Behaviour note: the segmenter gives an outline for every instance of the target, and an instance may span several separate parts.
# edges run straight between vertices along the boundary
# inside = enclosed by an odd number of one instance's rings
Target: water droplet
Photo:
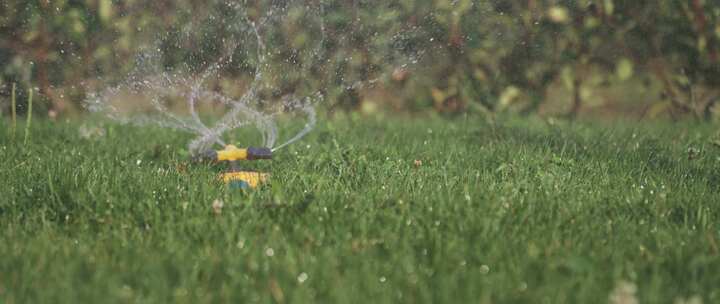
[[[224,206],[224,202],[222,200],[218,199],[217,199],[215,200],[214,200],[211,206],[213,210],[213,211],[216,215],[220,215]]]
[[[300,284],[304,283],[308,278],[308,275],[304,272],[298,275],[297,279]]]
[[[489,266],[485,265],[481,265],[479,271],[480,269],[480,273],[484,274],[488,274],[490,270]]]

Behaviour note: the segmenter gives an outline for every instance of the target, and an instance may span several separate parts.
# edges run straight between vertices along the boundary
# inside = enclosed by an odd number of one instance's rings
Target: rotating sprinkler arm
[[[201,160],[206,160],[218,162],[223,161],[228,161],[232,162],[242,160],[257,160],[272,159],[272,151],[268,148],[259,148],[255,147],[243,148],[239,148],[233,145],[227,145],[225,149],[217,151],[213,150],[210,150],[203,152],[196,156],[196,159]]]

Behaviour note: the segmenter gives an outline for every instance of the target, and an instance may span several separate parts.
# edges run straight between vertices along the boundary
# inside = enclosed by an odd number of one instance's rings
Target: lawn
[[[13,140],[4,121],[0,141],[0,303],[291,303],[609,303],[670,303],[694,297],[708,303],[720,303],[720,153],[718,127],[706,124],[649,124],[597,122],[579,123],[503,118],[492,124],[473,116],[451,120],[436,118],[384,120],[344,116],[322,121],[312,135],[276,154],[275,160],[250,165],[273,173],[269,186],[247,193],[226,187],[215,180],[222,167],[189,163],[185,147],[189,136],[168,130],[124,126],[102,121],[34,122],[27,147],[21,129]]]

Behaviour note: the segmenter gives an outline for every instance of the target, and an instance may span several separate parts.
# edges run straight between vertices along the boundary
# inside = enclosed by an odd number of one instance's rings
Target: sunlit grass
[[[700,297],[707,303],[720,302],[720,218],[717,204],[720,200],[720,148],[713,145],[713,125],[566,124],[501,119],[497,125],[489,125],[477,117],[452,121],[438,119],[380,121],[347,117],[323,122],[308,138],[279,152],[273,161],[247,165],[274,174],[268,187],[245,194],[216,183],[221,168],[190,164],[181,152],[189,137],[171,131],[120,126],[101,122],[36,122],[32,126],[33,139],[27,146],[19,145],[5,132],[0,132],[0,199],[0,298],[5,303],[53,303],[176,302],[193,303],[299,302],[360,303],[396,302],[477,303],[607,303],[610,299],[637,297],[643,303],[670,303],[677,299]]]

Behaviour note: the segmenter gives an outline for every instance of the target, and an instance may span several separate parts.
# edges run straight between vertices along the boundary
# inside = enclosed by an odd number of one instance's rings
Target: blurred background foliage
[[[318,71],[309,66],[306,74],[290,76],[285,81],[311,77],[336,85],[328,85],[326,106],[333,110],[359,111],[363,113],[436,111],[448,115],[475,111],[487,114],[506,112],[568,117],[610,117],[657,118],[714,120],[720,111],[720,5],[714,0],[623,1],[613,0],[422,0],[418,1],[314,0],[306,3],[321,7],[325,36],[322,48],[324,58],[332,58],[332,64]],[[89,92],[100,89],[109,79],[120,79],[132,71],[138,47],[154,40],[166,29],[196,23],[222,11],[207,1],[191,0],[3,0],[0,6],[0,101],[6,106],[12,84],[18,83],[21,103],[26,89],[36,87],[44,101],[38,109],[53,117],[82,113],[81,103]],[[288,20],[287,38],[298,46],[317,33],[317,27],[305,26],[301,19]],[[164,50],[169,61],[206,61],[202,56],[183,56],[181,48]],[[220,41],[225,29],[223,24],[207,24],[197,29],[209,32],[208,39]],[[259,15],[268,1],[251,1],[246,6],[250,17]],[[202,54],[218,56],[219,43],[202,43]],[[346,86],[348,82],[365,80],[378,76],[379,81],[370,86]],[[280,45],[274,55],[290,58],[294,55]],[[390,36],[399,28],[407,30],[408,37]],[[273,69],[282,72],[282,64]]]

